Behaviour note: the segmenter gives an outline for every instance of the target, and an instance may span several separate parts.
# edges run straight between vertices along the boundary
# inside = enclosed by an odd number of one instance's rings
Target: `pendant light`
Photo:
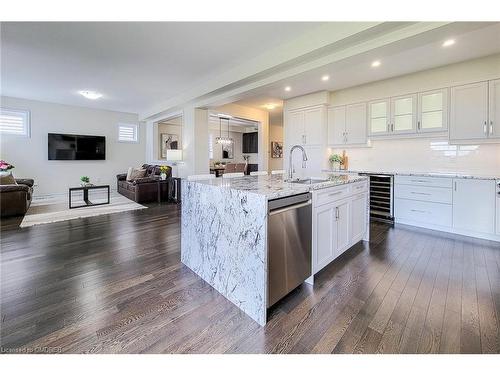
[[[222,134],[222,124],[221,126],[222,121],[222,117],[219,117],[219,137],[216,138],[216,142],[217,144],[226,145],[233,143],[233,141],[230,137],[230,121],[229,117],[225,118],[226,120],[227,118],[227,137],[223,137]]]

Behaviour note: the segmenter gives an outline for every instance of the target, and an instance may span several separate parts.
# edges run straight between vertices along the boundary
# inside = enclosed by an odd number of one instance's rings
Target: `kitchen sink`
[[[316,178],[308,178],[304,179],[299,179],[288,181],[292,183],[305,184],[312,184],[324,182],[330,181],[328,179]]]

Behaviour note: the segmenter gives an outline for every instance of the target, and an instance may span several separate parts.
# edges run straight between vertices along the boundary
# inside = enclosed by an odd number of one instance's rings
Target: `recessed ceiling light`
[[[291,87],[289,86],[287,86],[283,89],[288,92],[291,91]]]
[[[374,67],[379,67],[381,64],[380,60],[376,60],[372,62],[371,66]]]
[[[100,93],[94,91],[82,90],[84,91],[79,91],[79,95],[80,94],[86,98],[91,100],[95,100],[101,98],[103,95]]]
[[[323,81],[328,81],[330,77],[328,76],[330,75],[323,75],[321,79]]]
[[[444,41],[442,45],[443,47],[447,47],[451,46],[455,44],[455,40],[454,39],[450,39],[445,41]]]
[[[269,104],[265,104],[264,107],[269,110],[272,110],[276,108],[276,104],[270,103]]]

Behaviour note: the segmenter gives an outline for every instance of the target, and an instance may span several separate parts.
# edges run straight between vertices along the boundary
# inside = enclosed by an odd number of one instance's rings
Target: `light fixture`
[[[443,47],[447,47],[451,46],[455,44],[455,40],[453,39],[449,39],[445,41],[444,41],[442,45]]]
[[[329,75],[323,75],[321,78],[322,81],[328,81],[330,77]]]
[[[177,165],[177,162],[182,161],[182,150],[176,149],[168,149],[166,153],[166,160],[172,162],[173,165]]]
[[[379,67],[381,64],[380,60],[376,60],[372,62],[371,66],[374,67]]]
[[[276,104],[270,103],[269,104],[265,104],[264,107],[269,110],[272,110],[276,108]]]
[[[285,91],[290,92],[291,91],[291,87],[290,86],[286,86],[284,89]]]
[[[230,131],[229,126],[230,118],[226,116],[227,117],[219,117],[219,137],[216,138],[216,142],[217,144],[226,145],[232,144],[233,142],[232,138],[230,138]],[[223,118],[227,120],[227,137],[222,137],[222,120]]]
[[[95,100],[100,98],[103,96],[102,94],[95,91],[81,90],[83,91],[79,91],[79,94],[90,100]]]

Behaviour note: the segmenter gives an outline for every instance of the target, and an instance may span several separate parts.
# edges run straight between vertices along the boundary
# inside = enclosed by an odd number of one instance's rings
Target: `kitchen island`
[[[229,179],[220,178],[197,181],[182,180],[181,252],[181,261],[203,279],[257,322],[265,326],[268,298],[268,202],[281,198],[312,192],[314,206],[326,199],[323,193],[314,201],[316,192],[330,192],[327,196],[343,195],[333,190],[362,183],[366,194],[366,177],[326,173],[318,179],[301,183],[293,183],[285,182],[282,176],[251,176]],[[366,220],[368,220],[368,210],[365,202],[364,214],[359,220],[363,220],[363,226],[366,230],[362,237],[368,239]],[[311,276],[314,271],[314,265],[311,270]]]

